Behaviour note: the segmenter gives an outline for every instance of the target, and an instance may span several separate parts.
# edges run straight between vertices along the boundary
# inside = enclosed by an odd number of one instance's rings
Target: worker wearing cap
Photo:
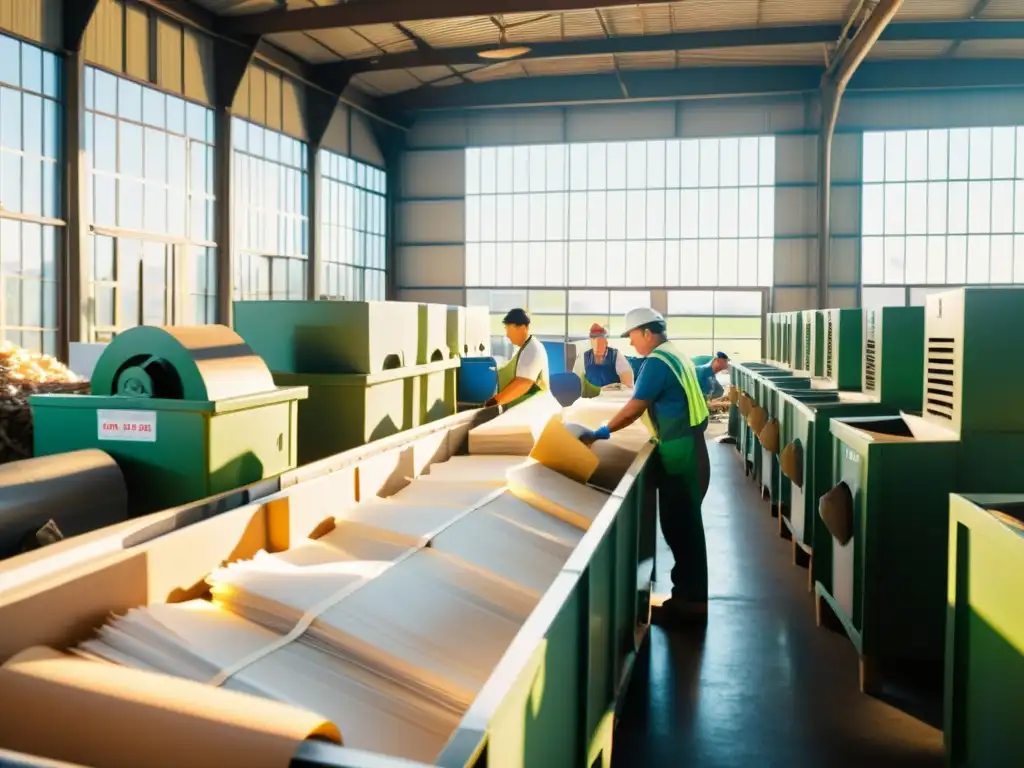
[[[604,426],[580,437],[587,444],[602,439],[642,418],[657,440],[656,463],[653,467],[657,481],[661,527],[675,560],[671,574],[672,596],[654,609],[651,617],[659,624],[674,624],[682,620],[705,622],[707,615],[708,583],[706,543],[700,507],[710,481],[710,465],[704,434],[708,420],[708,410],[691,360],[668,341],[664,317],[651,308],[634,309],[626,315],[626,336],[640,355],[646,358],[638,376],[632,399]]]
[[[595,322],[589,332],[591,348],[576,359],[573,371],[581,380],[597,389],[616,384],[621,384],[631,388],[633,384],[633,373],[626,356],[608,344],[608,335],[606,329]]]
[[[503,319],[506,336],[512,344],[518,348],[510,362],[498,371],[498,393],[484,404],[488,407],[497,405],[510,406],[520,403],[540,391],[549,390],[549,368],[547,354],[541,342],[530,334],[530,318],[523,309],[517,308],[509,311]]]
[[[728,368],[730,358],[723,352],[719,351],[708,363],[696,367],[696,373],[699,385],[706,399],[711,400],[723,397],[726,392],[717,378],[718,373]]]

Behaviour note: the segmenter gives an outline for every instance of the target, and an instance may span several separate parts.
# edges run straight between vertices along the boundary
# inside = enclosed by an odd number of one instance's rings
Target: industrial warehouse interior
[[[1024,767],[1024,411],[1016,406],[1024,373],[1024,0],[154,0],[0,0],[0,767],[327,768],[820,768]]]

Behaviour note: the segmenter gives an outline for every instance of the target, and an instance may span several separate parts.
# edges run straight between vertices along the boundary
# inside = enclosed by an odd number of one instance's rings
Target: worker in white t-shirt
[[[542,343],[530,334],[530,318],[523,309],[516,308],[509,311],[503,319],[506,336],[518,349],[508,364],[498,371],[498,393],[485,403],[485,407],[500,405],[508,407],[523,401],[540,391],[547,391],[549,387],[549,365],[546,351]]]

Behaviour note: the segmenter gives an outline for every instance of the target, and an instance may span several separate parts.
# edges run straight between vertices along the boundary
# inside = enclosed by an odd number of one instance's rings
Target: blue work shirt
[[[703,393],[708,396],[714,391],[717,377],[712,367],[712,363],[696,366],[697,381]]]
[[[656,423],[660,417],[689,419],[689,406],[687,397],[676,375],[663,360],[651,356],[645,360],[636,381],[633,395],[634,399],[651,402],[650,416]],[[706,418],[698,428],[702,432],[707,429],[708,422]]]

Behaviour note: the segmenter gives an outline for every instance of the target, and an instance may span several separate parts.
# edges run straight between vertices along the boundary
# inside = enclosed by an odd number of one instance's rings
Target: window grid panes
[[[761,358],[762,319],[764,295],[762,291],[669,291],[667,295],[668,304],[666,318],[670,338],[683,351],[692,356],[711,355],[719,351],[725,352],[730,358],[741,360],[753,360]]]
[[[985,128],[864,133],[863,142],[861,273],[863,286],[921,286],[1024,283],[1024,127],[993,127]],[[895,294],[872,293],[871,301],[895,301]]]
[[[775,138],[769,137],[470,148],[466,155],[466,284],[471,287],[572,288],[723,286],[769,286],[773,275]]]
[[[56,354],[58,333],[57,302],[58,283],[57,266],[62,230],[60,150],[60,56],[30,44],[0,34],[0,224],[0,273],[3,339],[33,351]],[[5,217],[7,213],[20,215],[18,219]]]
[[[90,160],[89,218],[99,232],[92,237],[90,312],[94,339],[103,341],[119,330],[149,322],[209,323],[215,320],[216,294],[214,113],[207,107],[90,66],[85,71],[85,147]]]
[[[386,236],[386,175],[383,170],[327,150],[320,150],[321,180],[321,239],[323,251],[320,265],[322,286],[321,299],[383,300],[385,296]]]
[[[304,142],[256,124],[233,117],[232,123],[233,149],[233,167],[235,232],[238,241],[234,265],[234,298],[254,300],[306,298],[308,246],[309,242],[307,146]]]

